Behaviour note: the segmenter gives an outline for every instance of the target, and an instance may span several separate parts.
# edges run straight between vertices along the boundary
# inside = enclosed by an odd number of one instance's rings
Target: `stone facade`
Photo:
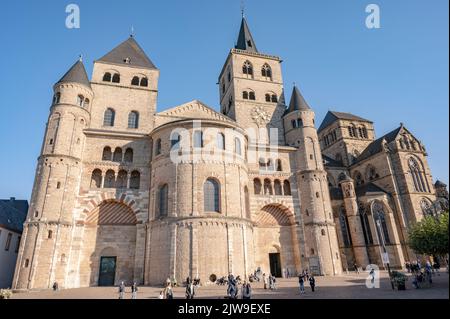
[[[230,51],[219,77],[221,113],[196,100],[162,112],[156,112],[159,72],[132,37],[95,62],[91,80],[88,79],[81,61],[77,62],[54,87],[55,96],[51,107],[41,154],[39,158],[28,217],[26,221],[13,284],[16,289],[50,288],[55,281],[65,288],[116,284],[121,281],[150,285],[161,284],[169,277],[181,282],[187,277],[200,278],[202,282],[231,273],[246,277],[257,269],[280,276],[307,269],[319,275],[337,275],[354,263],[364,266],[370,263],[382,264],[380,250],[383,237],[393,266],[400,267],[411,255],[406,246],[406,231],[409,225],[421,217],[424,200],[432,202],[435,196],[423,146],[403,127],[380,141],[374,139],[372,122],[353,116],[329,116],[318,131],[315,126],[315,115],[296,88],[288,109],[285,102],[280,58],[258,52],[243,18],[238,45]],[[381,220],[381,232],[376,231],[375,220]],[[411,158],[419,165],[413,173]],[[357,128],[349,136],[348,127],[352,125]]]

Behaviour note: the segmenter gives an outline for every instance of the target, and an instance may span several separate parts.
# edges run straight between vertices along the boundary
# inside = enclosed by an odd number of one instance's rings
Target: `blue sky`
[[[426,145],[433,176],[448,184],[449,150],[448,132],[449,104],[448,0],[398,0],[394,1],[354,0],[339,1],[331,0],[298,1],[290,0],[245,0],[246,17],[259,51],[280,56],[283,60],[283,74],[288,100],[293,81],[298,84],[305,98],[315,110],[318,121],[322,120],[328,110],[350,112],[374,121],[377,137],[399,126],[400,121]],[[2,98],[0,104],[0,143],[2,151],[0,158],[0,198],[14,197],[29,199],[52,95],[52,86],[76,60],[81,52],[90,75],[94,61],[127,38],[133,24],[137,40],[160,70],[158,111],[196,98],[217,109],[218,99],[217,77],[229,50],[236,42],[240,21],[240,0],[90,1],[16,1],[3,2],[0,14],[0,38],[2,42],[0,56]],[[368,30],[365,26],[366,6],[371,3],[379,4],[381,11],[381,28]],[[65,7],[70,3],[78,4],[81,11],[81,29],[67,29]]]

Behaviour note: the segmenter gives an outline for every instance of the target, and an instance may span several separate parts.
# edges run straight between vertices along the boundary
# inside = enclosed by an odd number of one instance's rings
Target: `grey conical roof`
[[[436,187],[447,187],[447,185],[441,181],[439,180],[438,179],[434,185]]]
[[[146,54],[133,37],[129,37],[128,39],[120,44],[108,53],[98,60],[103,62],[115,64],[120,64],[139,67],[149,69],[156,69],[155,65],[152,62]]]
[[[245,18],[243,16],[240,29],[237,43],[235,47],[237,49],[249,51],[254,52],[258,52],[256,45],[251,34]]]
[[[84,66],[82,61],[80,59],[69,69],[57,83],[62,83],[66,82],[79,83],[84,85],[90,88],[90,82]]]
[[[290,112],[300,110],[309,110],[311,109],[305,100],[296,86],[294,84],[294,86],[289,105],[288,112]]]

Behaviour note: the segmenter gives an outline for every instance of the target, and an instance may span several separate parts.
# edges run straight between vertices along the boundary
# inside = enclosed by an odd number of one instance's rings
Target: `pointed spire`
[[[152,62],[136,41],[135,38],[130,36],[129,38],[120,44],[104,56],[97,61],[99,61],[114,64],[118,64],[129,65],[149,69],[156,69],[155,65]]]
[[[243,14],[237,44],[235,47],[237,49],[249,51],[254,52],[258,52],[256,45],[253,39],[248,26],[245,18]]]
[[[57,83],[60,83],[69,82],[82,84],[90,88],[91,88],[89,79],[84,66],[81,56],[80,57],[77,61],[63,76]]]
[[[309,110],[311,109],[303,97],[295,84],[294,85],[289,106],[288,111],[289,112],[300,110]]]

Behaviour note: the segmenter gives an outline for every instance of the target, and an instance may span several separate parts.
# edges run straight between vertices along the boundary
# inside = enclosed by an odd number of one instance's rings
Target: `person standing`
[[[315,290],[315,279],[313,275],[311,274],[309,278],[309,282],[312,292],[316,291]]]
[[[119,286],[119,299],[124,299],[125,287],[125,285],[123,281],[122,281]]]
[[[137,292],[138,290],[136,282],[133,282],[132,287],[131,285],[132,299],[137,299]]]
[[[265,273],[263,273],[262,277],[264,285],[264,289],[267,289],[267,278]]]
[[[164,293],[165,299],[173,299],[173,292],[172,288],[171,283],[167,283],[165,290],[164,288]]]
[[[304,289],[304,278],[305,278],[303,273],[302,272],[299,276],[299,281],[300,293],[303,294],[304,294],[305,290]]]
[[[354,264],[354,269],[357,275],[358,273],[359,275],[359,269],[357,264],[355,262]]]
[[[244,283],[242,287],[242,299],[251,299],[251,295],[252,293],[250,283],[247,283],[247,281],[244,281]]]
[[[193,283],[188,276],[186,283],[186,289],[185,293],[186,299],[194,299],[195,292],[195,288]]]

